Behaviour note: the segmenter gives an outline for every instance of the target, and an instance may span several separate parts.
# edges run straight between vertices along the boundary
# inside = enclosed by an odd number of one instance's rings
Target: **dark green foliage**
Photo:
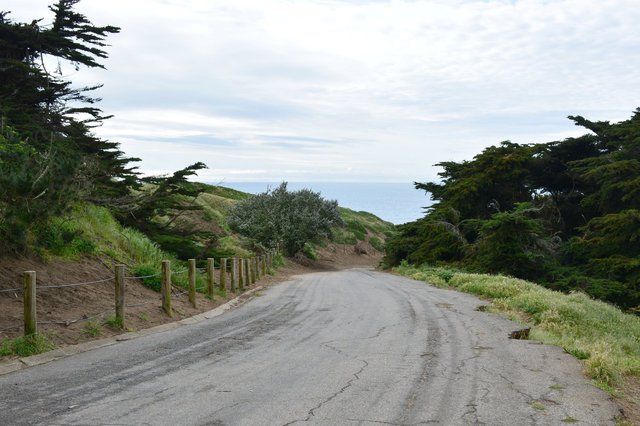
[[[592,132],[581,137],[534,145],[519,145],[508,142],[486,149],[471,161],[440,163],[442,181],[438,183],[416,183],[416,188],[429,192],[434,202],[425,218],[399,227],[400,234],[387,241],[385,264],[396,265],[405,259],[417,264],[447,262],[462,263],[481,271],[503,273],[540,282],[550,287],[566,291],[579,289],[595,297],[610,301],[627,308],[640,304],[640,112],[638,108],[629,120],[613,124],[606,122],[592,122],[578,116],[569,119]]]
[[[303,254],[308,258],[312,260],[318,260],[318,257],[312,244],[308,243],[305,243],[302,249]]]
[[[399,233],[389,238],[385,246],[385,256],[383,263],[390,266],[398,265],[404,258],[417,265],[436,263],[440,261],[458,261],[464,258],[468,244],[458,225],[459,215],[454,209],[448,208],[438,213],[434,213],[422,219],[398,226]]]
[[[160,272],[157,266],[147,265],[142,264],[134,267],[133,272],[134,276],[141,277],[142,284],[146,287],[155,291],[160,292],[161,288],[161,279]]]
[[[474,217],[487,218],[497,211],[512,209],[516,203],[530,200],[532,192],[529,182],[530,175],[529,166],[532,160],[532,147],[520,145],[506,141],[497,146],[489,147],[471,161],[465,161],[461,163],[447,162],[436,164],[445,170],[439,174],[443,183],[416,183],[416,188],[430,192],[437,202],[432,208],[447,208],[456,210],[463,218]]]
[[[351,231],[355,236],[358,241],[364,241],[366,237],[367,230],[363,224],[355,220],[346,220],[346,225],[347,229]]]
[[[553,255],[556,247],[547,233],[541,221],[534,216],[538,212],[528,204],[519,204],[512,212],[496,213],[489,220],[481,221],[478,240],[474,246],[470,257],[473,264],[481,270],[496,273],[503,273],[520,278],[531,279],[538,279],[546,275],[550,265],[553,261]]]
[[[158,232],[150,234],[150,238],[161,247],[164,251],[169,252],[175,255],[180,259],[184,259],[195,258],[203,252],[202,247],[198,246],[193,238],[187,235],[182,236],[180,235],[173,235],[167,232],[161,233]]]
[[[69,257],[74,257],[78,255],[94,253],[95,248],[95,244],[91,241],[85,238],[80,231],[75,228],[69,221],[59,218],[51,218],[48,222],[35,229],[34,233],[36,240],[36,246],[45,249],[51,254]]]
[[[379,251],[384,251],[385,247],[384,243],[379,239],[379,238],[371,236],[373,237],[370,237],[369,242],[373,248],[374,248]]]
[[[73,160],[68,158],[53,158],[47,153],[40,152],[20,137],[15,130],[7,126],[1,126],[0,131],[0,232],[1,239],[0,249],[17,251],[23,249],[28,243],[29,234],[35,229],[43,226],[53,216],[61,213],[78,194],[84,190],[86,183],[75,179],[75,176],[68,174],[67,168],[72,166]]]
[[[342,223],[336,202],[323,199],[320,194],[306,189],[291,192],[287,190],[287,185],[284,181],[278,188],[240,201],[230,212],[229,223],[234,230],[259,242],[266,247],[282,249],[289,255],[294,255],[300,251],[306,243],[331,235],[331,228]]]
[[[74,88],[60,70],[63,63],[70,64],[77,69],[82,66],[103,68],[99,61],[107,57],[105,40],[108,35],[120,31],[115,26],[96,27],[84,16],[72,10],[78,0],[60,0],[49,8],[55,17],[50,25],[41,25],[38,19],[29,24],[11,22],[8,12],[0,12],[0,117],[1,121],[0,154],[0,250],[21,251],[27,248],[32,231],[44,227],[49,218],[65,212],[72,201],[83,200],[109,202],[128,193],[128,186],[136,176],[129,163],[135,159],[125,158],[118,148],[118,144],[97,138],[90,130],[107,119],[95,105],[100,100],[89,95],[100,86]],[[46,69],[44,59],[58,60],[58,69],[53,73]]]
[[[198,183],[190,182],[188,178],[197,174],[197,171],[206,168],[205,164],[199,162],[175,172],[169,176],[153,176],[140,179],[144,186],[137,197],[132,198],[126,208],[121,208],[118,213],[118,219],[124,224],[139,230],[147,235],[164,250],[172,253],[182,259],[207,257],[212,255],[213,245],[216,237],[210,233],[194,229],[179,220],[181,216],[191,211],[201,210],[201,207],[195,204],[197,196],[207,188],[203,185]]]

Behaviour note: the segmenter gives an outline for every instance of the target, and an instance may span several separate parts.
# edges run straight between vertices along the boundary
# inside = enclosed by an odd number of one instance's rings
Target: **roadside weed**
[[[519,279],[498,275],[476,274],[429,266],[415,267],[404,262],[395,271],[403,275],[441,287],[446,287],[492,299],[487,311],[499,313],[513,320],[531,327],[530,339],[561,347],[568,353],[583,361],[585,373],[600,388],[615,395],[624,383],[624,376],[640,376],[640,317],[624,313],[615,306],[596,300],[581,292],[565,294]]]
[[[0,342],[0,356],[8,356],[15,355],[23,357],[41,353],[54,349],[55,345],[44,336],[40,334],[23,336],[12,339],[7,339]]]
[[[105,325],[106,324],[111,327],[120,330],[124,328],[121,320],[115,317],[115,316],[116,315],[108,317],[105,321]]]
[[[101,333],[101,327],[100,323],[94,320],[89,320],[85,325],[83,330],[84,334],[90,337],[96,337],[100,335]]]

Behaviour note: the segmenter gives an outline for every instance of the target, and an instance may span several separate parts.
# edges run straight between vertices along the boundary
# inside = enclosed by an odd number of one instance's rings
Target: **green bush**
[[[35,245],[38,250],[43,250],[48,253],[65,258],[76,258],[83,254],[89,254],[95,252],[96,246],[91,240],[85,237],[83,233],[69,217],[55,217],[50,219],[45,223],[36,228],[34,233],[36,238]]]
[[[279,252],[274,255],[273,263],[273,267],[277,269],[285,265],[285,260],[284,256],[280,253]]]
[[[318,257],[316,252],[313,246],[309,243],[305,243],[303,247],[302,252],[306,257],[312,260],[318,260]]]
[[[259,242],[264,246],[269,248],[282,247],[288,255],[293,256],[301,250],[307,242],[330,236],[334,226],[343,223],[338,210],[337,202],[323,199],[320,194],[306,189],[289,192],[285,181],[278,188],[240,201],[231,210],[229,216],[229,225],[236,231]]]
[[[146,287],[159,293],[161,289],[161,277],[160,272],[158,268],[151,265],[145,264],[134,266],[133,270],[134,276],[139,277],[145,277],[141,278],[142,284]]]
[[[353,245],[357,244],[358,241],[355,235],[344,227],[338,227],[333,229],[333,233],[332,238],[333,241],[338,244]]]
[[[481,270],[492,273],[501,273],[527,279],[539,279],[543,277],[545,272],[554,265],[553,251],[554,247],[550,238],[546,234],[542,221],[531,216],[530,210],[534,210],[529,203],[520,203],[513,211],[495,213],[487,221],[480,221],[479,238],[472,251],[473,262]]]
[[[367,233],[366,227],[361,223],[356,220],[346,220],[346,226],[348,230],[352,232],[358,241],[364,241]]]
[[[373,248],[379,251],[384,251],[385,247],[384,243],[378,238],[374,236],[372,236],[371,238],[370,236],[369,242]]]

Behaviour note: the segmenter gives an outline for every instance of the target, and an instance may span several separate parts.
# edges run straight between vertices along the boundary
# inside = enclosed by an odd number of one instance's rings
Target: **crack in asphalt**
[[[363,364],[359,370],[355,373],[353,373],[353,377],[339,390],[330,396],[308,411],[308,414],[306,418],[302,420],[293,420],[281,426],[288,426],[297,423],[310,421],[312,417],[315,417],[315,412],[320,409],[327,404],[337,397],[342,394],[349,388],[358,380],[360,379],[360,375],[369,365],[368,361],[362,360],[358,360],[363,363]]]
[[[493,315],[474,310],[480,301],[472,297],[386,274],[352,271],[308,275],[268,290],[267,296],[206,322],[104,348],[0,378],[0,424],[24,425],[43,424],[129,425],[150,423],[164,426],[186,422],[201,426],[244,424],[370,424],[409,426],[436,424],[558,424],[571,413],[587,426],[613,425],[614,406],[580,376],[579,365],[559,356],[559,350],[509,341],[506,336],[514,324]],[[547,406],[547,411],[535,410],[535,400]],[[556,383],[564,385],[565,389],[549,388]]]
[[[440,422],[437,420],[432,420],[422,421],[415,423],[400,423],[385,421],[366,419],[362,419],[348,418],[344,420],[358,422],[366,422],[370,423],[397,426],[418,426],[423,425],[436,424]]]

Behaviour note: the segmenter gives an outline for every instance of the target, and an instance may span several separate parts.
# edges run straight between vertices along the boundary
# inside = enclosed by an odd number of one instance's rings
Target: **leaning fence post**
[[[213,297],[215,282],[214,259],[212,258],[208,258],[207,261],[207,267],[208,289],[208,294],[212,299]]]
[[[162,282],[161,286],[162,296],[162,305],[163,309],[170,317],[172,316],[171,301],[171,274],[170,261],[166,260],[162,260]]]
[[[191,304],[195,309],[196,305],[196,259],[188,259],[188,283],[189,287],[188,292],[188,297]]]
[[[220,261],[220,280],[219,287],[220,285],[220,290],[225,291],[226,291],[227,268],[227,258],[221,258]]]
[[[115,266],[115,316],[117,324],[122,328],[125,328],[124,316],[125,282],[125,266],[120,264]]]
[[[23,277],[23,290],[24,312],[24,336],[37,334],[37,323],[36,300],[36,271],[25,271]]]

